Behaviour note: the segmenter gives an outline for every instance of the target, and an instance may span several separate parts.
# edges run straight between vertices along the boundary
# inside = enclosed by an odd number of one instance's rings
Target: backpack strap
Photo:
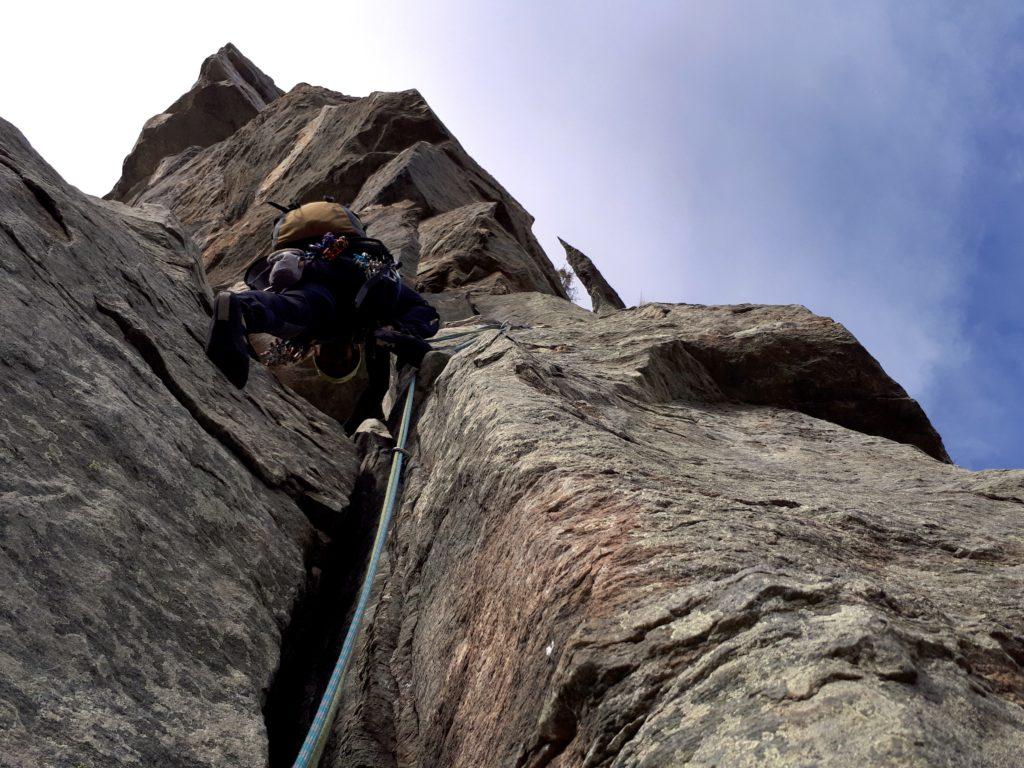
[[[275,221],[274,229],[272,233],[271,248],[276,248],[279,231],[284,220],[284,216],[293,210],[297,209],[299,205],[293,202],[286,206],[267,199],[264,203],[278,210],[281,214]]]
[[[282,213],[286,213],[291,209],[273,201],[268,200],[263,203],[276,209]]]
[[[359,216],[347,207],[345,206],[341,206],[350,222],[360,238],[366,238],[366,233],[365,228]]]

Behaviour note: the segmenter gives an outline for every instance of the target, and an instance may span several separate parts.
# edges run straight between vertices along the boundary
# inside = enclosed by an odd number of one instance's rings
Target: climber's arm
[[[421,339],[427,339],[435,335],[439,329],[440,319],[436,310],[427,303],[416,291],[403,285],[400,290],[393,315],[386,327],[405,333],[413,335]]]

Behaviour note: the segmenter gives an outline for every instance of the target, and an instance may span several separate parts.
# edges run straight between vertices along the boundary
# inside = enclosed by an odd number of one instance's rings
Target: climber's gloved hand
[[[268,290],[274,292],[280,292],[293,286],[301,280],[304,269],[308,261],[307,255],[300,248],[287,248],[272,252],[266,260],[271,267]]]
[[[425,354],[431,350],[430,344],[416,336],[398,331],[391,326],[385,326],[375,331],[374,335],[377,345],[394,353],[398,359],[400,363],[419,367]]]

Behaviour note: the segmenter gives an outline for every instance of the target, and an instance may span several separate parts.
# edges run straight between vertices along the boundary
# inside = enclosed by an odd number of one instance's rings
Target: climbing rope
[[[440,344],[460,338],[470,337],[453,347],[444,348],[444,351],[454,355],[476,342],[475,337],[490,330],[498,331],[495,337],[504,336],[514,341],[508,332],[513,328],[512,324],[507,323],[486,323],[470,330],[434,337],[429,340],[431,345]]]
[[[341,700],[341,687],[369,602],[373,584],[398,496],[398,488],[404,460],[408,455],[406,448],[411,419],[416,379],[414,374],[408,386],[396,448],[392,449],[393,457],[386,493],[371,556],[355,610],[337,661],[312,723],[292,768],[316,768],[330,734],[331,727]],[[513,326],[508,323],[487,323],[470,330],[449,334],[431,339],[431,343],[442,343],[463,338],[467,340],[445,351],[456,354],[476,341],[476,336],[490,330],[498,331],[485,347],[501,336],[514,340],[508,332]]]
[[[486,323],[465,331],[438,336],[429,339],[431,344],[445,342],[459,338],[479,335],[488,330],[508,330],[511,326],[507,323]]]
[[[381,515],[371,556],[361,589],[358,602],[338,659],[302,747],[292,768],[316,768],[326,744],[340,701],[341,687],[370,598],[373,583],[386,540],[388,530],[398,496],[398,488],[404,459],[408,454],[405,448],[410,427],[416,379],[414,373],[407,390],[399,434],[396,446],[392,451],[393,458]]]

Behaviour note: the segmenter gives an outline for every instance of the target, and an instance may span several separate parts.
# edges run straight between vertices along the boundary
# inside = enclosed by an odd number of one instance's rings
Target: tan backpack
[[[352,235],[365,239],[365,231],[359,218],[346,207],[328,198],[322,201],[313,202],[286,209],[282,206],[274,206],[283,210],[283,214],[277,221],[274,228],[272,247],[277,249],[314,238],[321,237],[329,232],[339,235]]]

